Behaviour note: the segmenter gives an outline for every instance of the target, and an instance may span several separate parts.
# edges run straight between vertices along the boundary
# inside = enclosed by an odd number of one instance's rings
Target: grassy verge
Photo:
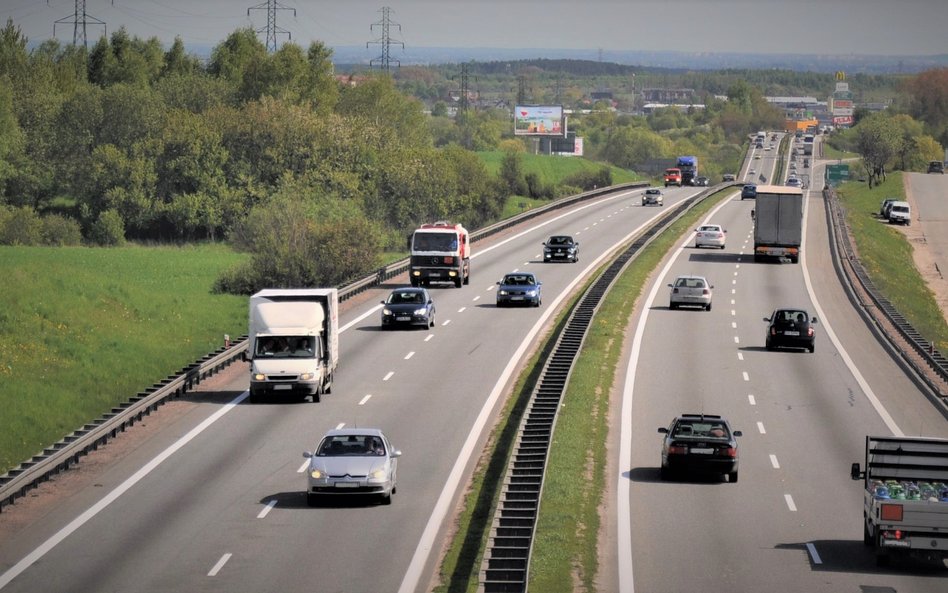
[[[598,513],[605,476],[608,400],[627,323],[635,302],[648,276],[675,241],[721,198],[735,190],[729,189],[718,193],[687,215],[645,250],[620,278],[602,305],[573,372],[557,423],[543,497],[531,569],[531,589],[539,591],[573,591],[576,577],[591,591],[597,564]],[[504,420],[495,428],[464,498],[455,536],[450,543],[440,570],[442,584],[434,589],[438,593],[473,592],[477,590],[480,566],[489,533],[489,525],[520,418],[541,370],[538,355],[529,362],[503,412]],[[542,349],[544,355],[553,345],[549,337]],[[557,320],[557,330],[566,322],[564,315]]]
[[[823,150],[823,158],[827,160],[831,160],[859,158],[859,154],[838,149],[833,146],[828,142],[822,142]]]
[[[888,179],[882,185],[869,189],[866,183],[844,183],[837,189],[848,222],[852,230],[861,261],[877,287],[921,334],[943,352],[948,351],[948,327],[934,297],[915,266],[912,257],[912,248],[902,232],[877,218],[881,201],[887,197],[905,198],[902,173],[898,172],[887,175]]]
[[[129,247],[116,249],[23,247],[0,247],[0,301],[5,305],[0,311],[0,403],[4,419],[0,437],[0,474],[5,472],[162,377],[221,346],[225,332],[235,337],[246,333],[246,298],[211,294],[210,289],[220,271],[238,262],[243,257],[218,244],[178,248]]]
[[[589,171],[597,171],[604,167],[611,169],[613,184],[637,181],[641,178],[635,173],[621,168],[606,164],[592,161],[581,157],[568,157],[544,155],[537,155],[521,153],[524,174],[536,173],[541,183],[555,185],[559,184],[568,177],[578,172]],[[504,155],[503,151],[485,151],[476,153],[486,165],[490,174],[495,176],[499,173]]]
[[[781,185],[784,174],[785,160],[788,155],[791,135],[786,134],[782,137],[778,147],[775,171],[770,183],[776,185]]]

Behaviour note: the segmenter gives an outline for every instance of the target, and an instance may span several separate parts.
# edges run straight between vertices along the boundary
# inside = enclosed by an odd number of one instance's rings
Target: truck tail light
[[[903,505],[899,504],[882,504],[881,506],[880,513],[881,519],[888,521],[903,521]]]
[[[896,530],[892,531],[882,531],[882,539],[890,539],[901,540],[903,535],[901,530]]]

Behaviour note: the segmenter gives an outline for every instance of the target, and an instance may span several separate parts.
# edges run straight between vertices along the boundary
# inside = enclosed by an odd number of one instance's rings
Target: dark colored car
[[[578,262],[578,251],[579,243],[574,241],[572,237],[568,235],[555,235],[550,237],[543,245],[544,249],[543,253],[545,262],[554,261],[563,261]]]
[[[434,327],[436,308],[426,288],[416,287],[404,287],[392,291],[386,300],[382,301],[381,324],[383,329],[394,327],[398,325]]]
[[[703,176],[699,176],[694,179],[694,185],[697,186],[709,186],[710,181],[708,177]]]
[[[806,310],[789,308],[775,309],[770,318],[764,318],[765,322],[769,323],[765,343],[766,350],[770,351],[780,347],[804,348],[813,353],[815,348],[815,334],[813,326],[817,321],[816,317],[811,318]]]
[[[738,482],[739,461],[736,437],[743,436],[740,430],[732,430],[727,420],[718,415],[698,414],[684,414],[673,419],[668,427],[659,427],[658,432],[665,435],[662,445],[660,477],[664,480],[686,473],[727,475],[730,483]]]
[[[497,282],[498,287],[496,293],[496,306],[500,307],[513,304],[521,304],[539,307],[541,303],[541,284],[532,273],[515,272],[506,274],[501,282]]]
[[[741,199],[743,200],[746,198],[755,199],[757,194],[757,188],[755,184],[747,184],[743,186],[741,193]]]
[[[733,182],[737,179],[736,178],[735,174],[731,173],[724,173],[722,177],[722,181],[725,182]]]
[[[944,174],[944,163],[941,161],[931,161],[928,166],[927,173],[933,173]]]

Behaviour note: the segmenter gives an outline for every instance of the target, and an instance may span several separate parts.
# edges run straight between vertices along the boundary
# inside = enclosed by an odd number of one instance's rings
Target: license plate
[[[430,272],[429,275],[431,277],[440,277],[442,273],[438,272]]]
[[[276,385],[272,388],[275,390],[290,390],[292,389],[292,385],[286,384],[278,384],[280,385]]]
[[[522,299],[525,297],[519,296],[518,296],[511,297],[511,300],[516,301],[524,300]]]
[[[713,449],[711,448],[692,448],[689,452],[693,454],[704,454],[709,455],[713,453]]]
[[[337,488],[358,488],[359,484],[358,483],[350,482],[338,482],[333,485]]]
[[[784,335],[791,336],[799,336],[801,332],[797,331],[786,331],[785,330]]]
[[[406,316],[400,316],[395,318],[398,321],[409,321],[410,319],[410,317]]]

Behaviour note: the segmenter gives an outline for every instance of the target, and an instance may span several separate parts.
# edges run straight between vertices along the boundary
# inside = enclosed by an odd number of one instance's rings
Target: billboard
[[[842,109],[846,108],[853,109],[854,105],[852,100],[838,99],[833,100],[833,109]]]
[[[521,105],[517,105],[514,113],[515,127],[515,135],[563,136],[563,109],[561,105],[555,106]]]
[[[848,116],[833,116],[833,123],[838,126],[845,125],[852,125],[854,121],[854,117],[850,115]]]

